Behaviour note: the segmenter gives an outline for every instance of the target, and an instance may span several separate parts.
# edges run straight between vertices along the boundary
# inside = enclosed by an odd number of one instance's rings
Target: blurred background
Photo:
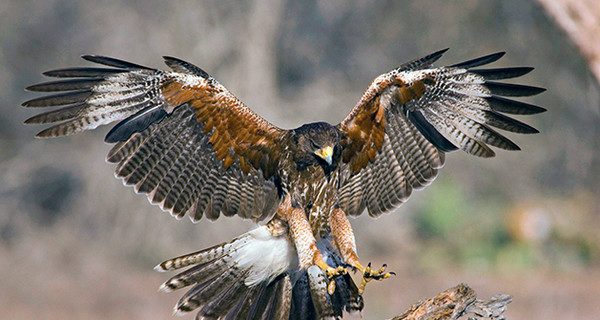
[[[281,0],[257,1],[64,1],[0,0],[0,267],[0,319],[166,319],[182,293],[160,294],[156,290],[169,275],[154,272],[151,268],[162,260],[224,242],[252,227],[251,222],[224,218],[216,222],[176,221],[113,178],[113,167],[103,160],[110,146],[101,142],[108,128],[56,140],[33,139],[41,127],[24,126],[22,121],[37,112],[19,107],[20,103],[36,96],[22,88],[45,80],[39,73],[49,69],[88,65],[78,57],[82,54],[104,54],[163,69],[161,55],[172,55],[199,65],[258,113],[280,127],[290,128],[321,119],[337,124],[349,112],[373,78],[405,62],[450,46],[438,65],[451,64],[498,51],[508,52],[495,66],[533,66],[537,70],[517,81],[547,88],[548,92],[523,100],[549,109],[545,114],[519,118],[539,129],[541,134],[529,136],[506,134],[524,150],[520,152],[499,151],[496,159],[478,159],[459,152],[451,154],[437,181],[394,212],[375,220],[365,216],[353,220],[361,260],[388,264],[399,276],[367,287],[363,319],[381,319],[395,316],[414,303],[464,281],[475,289],[482,299],[501,292],[515,296],[506,313],[508,319],[596,319],[600,311],[600,121],[600,91],[581,43],[573,40],[539,2],[518,0],[453,2],[428,0],[401,1]],[[544,0],[546,7],[564,14],[554,1]],[[567,11],[568,24],[584,19]],[[590,20],[597,29],[600,21]]]

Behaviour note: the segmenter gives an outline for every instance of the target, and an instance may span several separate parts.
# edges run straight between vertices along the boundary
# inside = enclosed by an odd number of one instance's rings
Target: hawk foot
[[[323,270],[326,272],[328,279],[331,279],[337,276],[343,275],[348,273],[348,269],[347,268],[343,266],[339,266],[336,268],[331,267],[321,260],[317,262],[317,266],[318,266]]]
[[[379,281],[390,277],[396,273],[392,272],[385,272],[387,266],[385,263],[379,270],[373,270],[371,267],[371,263],[369,263],[366,268],[361,265],[357,264],[356,268],[363,273],[363,277],[359,289],[359,293],[361,296],[364,292],[367,283],[372,280],[377,280]]]
[[[339,266],[336,268],[331,267],[321,260],[317,262],[317,264],[320,268],[326,272],[327,277],[329,281],[328,288],[328,294],[333,295],[335,291],[335,280],[332,278],[339,276],[344,275],[348,273],[348,271],[347,267],[343,266]]]

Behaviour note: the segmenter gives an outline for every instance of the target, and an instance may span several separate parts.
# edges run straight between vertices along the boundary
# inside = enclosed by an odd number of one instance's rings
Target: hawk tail
[[[161,285],[159,291],[169,292],[186,287],[191,287],[177,303],[174,309],[176,314],[183,314],[199,309],[197,319],[339,319],[345,309],[348,313],[362,310],[362,300],[354,283],[349,275],[336,278],[336,289],[333,295],[327,294],[327,280],[323,271],[315,266],[305,270],[299,269],[295,250],[287,234],[273,235],[267,226],[262,226],[238,237],[231,241],[204,250],[167,260],[156,266],[155,270],[163,272],[187,268]],[[330,264],[340,260],[333,251],[324,256],[335,256],[335,259],[327,259]]]

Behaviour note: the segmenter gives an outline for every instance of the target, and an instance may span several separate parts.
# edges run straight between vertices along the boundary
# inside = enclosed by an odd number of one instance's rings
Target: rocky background
[[[374,220],[366,216],[353,220],[361,259],[379,264],[386,262],[399,276],[367,287],[364,319],[388,319],[417,301],[464,281],[484,299],[495,293],[511,293],[515,299],[506,312],[507,319],[595,319],[600,312],[600,233],[600,89],[581,51],[537,2],[512,0],[450,2],[429,0],[399,1],[290,1],[118,1],[0,0],[0,309],[5,319],[143,319],[168,318],[180,294],[156,293],[158,286],[169,276],[152,271],[152,267],[164,259],[211,246],[248,230],[253,224],[233,218],[193,225],[187,219],[176,221],[113,178],[113,168],[102,160],[111,146],[101,143],[107,128],[58,140],[40,140],[32,138],[41,128],[22,125],[22,121],[36,112],[18,106],[36,95],[22,91],[25,86],[45,80],[39,73],[54,68],[88,65],[78,57],[82,54],[104,54],[163,69],[161,55],[171,55],[190,61],[210,73],[259,114],[280,127],[292,128],[318,119],[336,123],[345,117],[372,79],[402,63],[446,47],[451,48],[438,64],[450,64],[501,50],[508,54],[494,66],[534,66],[536,70],[518,81],[547,88],[548,92],[523,100],[549,109],[542,115],[520,118],[542,132],[528,137],[508,134],[524,151],[516,152],[499,151],[496,159],[477,159],[462,153],[452,153],[436,182],[393,213]]]

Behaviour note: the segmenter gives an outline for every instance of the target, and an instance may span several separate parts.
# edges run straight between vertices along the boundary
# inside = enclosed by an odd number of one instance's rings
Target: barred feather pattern
[[[279,202],[278,191],[273,181],[273,163],[264,160],[263,153],[245,139],[253,139],[262,133],[263,143],[268,147],[279,130],[254,113],[205,72],[199,68],[177,58],[165,57],[165,61],[175,72],[157,70],[113,58],[98,56],[82,56],[87,60],[114,68],[72,68],[47,71],[45,75],[64,79],[33,85],[28,90],[42,92],[59,92],[24,102],[24,107],[59,107],[26,119],[26,123],[58,123],[40,132],[37,136],[47,138],[74,134],[118,121],[106,136],[105,142],[116,143],[107,156],[109,162],[117,163],[116,176],[139,193],[147,194],[149,200],[179,219],[188,213],[194,223],[204,217],[214,221],[222,214],[229,216],[236,215],[256,221],[266,220],[273,215]],[[276,155],[265,152],[267,160],[273,160]],[[200,112],[208,119],[200,122]],[[232,149],[246,154],[230,153]],[[247,130],[234,129],[241,126]],[[223,133],[223,128],[231,130]]]
[[[366,208],[372,217],[393,209],[407,200],[413,190],[423,188],[431,183],[444,163],[444,153],[460,149],[470,154],[482,157],[491,157],[495,155],[491,147],[509,150],[520,150],[517,145],[490,127],[517,133],[537,133],[537,129],[500,113],[523,114],[533,114],[545,111],[545,109],[525,103],[508,99],[501,96],[529,96],[544,92],[542,88],[489,81],[513,78],[531,72],[532,68],[523,67],[491,69],[470,69],[498,60],[505,53],[496,53],[447,67],[433,68],[432,64],[447,50],[443,50],[423,58],[412,61],[375,79],[356,106],[338,127],[350,137],[350,146],[354,137],[365,137],[372,140],[371,146],[377,148],[377,155],[374,159],[365,153],[374,151],[365,148],[350,158],[342,171],[342,180],[339,194],[341,207],[348,215],[360,215]],[[383,130],[384,136],[379,140],[371,137],[378,137],[377,130]],[[379,119],[382,111],[385,115],[385,121]],[[364,113],[372,113],[371,119]],[[364,145],[364,139],[358,142]]]
[[[160,287],[160,291],[167,292],[190,286],[190,290],[184,294],[175,307],[176,313],[184,313],[199,309],[198,319],[240,319],[246,314],[250,320],[255,316],[268,316],[273,319],[284,318],[289,313],[292,289],[288,270],[296,268],[298,264],[294,248],[286,233],[273,234],[267,226],[262,226],[231,241],[197,252],[168,260],[158,265],[155,269],[164,272],[190,267],[167,281]]]
[[[393,113],[388,113],[387,131],[391,133],[386,135],[381,151],[376,161],[370,163],[358,174],[350,176],[342,185],[340,192],[340,204],[345,213],[352,215],[360,215],[367,207],[370,215],[375,217],[396,207],[408,199],[414,189],[419,190],[430,184],[436,177],[439,169],[444,165],[445,155],[432,145],[419,133],[415,127],[408,124],[408,120],[403,116]]]
[[[157,100],[158,92],[156,86],[164,73],[158,70],[145,69],[133,70],[126,73],[106,71],[102,72],[94,70],[87,74],[83,70],[75,75],[82,76],[94,75],[103,77],[85,81],[70,80],[46,83],[32,86],[26,89],[36,91],[59,91],[76,90],[43,97],[27,101],[22,105],[29,107],[66,106],[59,109],[43,113],[27,119],[25,123],[33,123],[40,124],[67,120],[38,133],[37,137],[54,137],[74,134],[129,117],[154,104],[161,105]],[[48,73],[60,77],[70,77],[71,73],[62,72]]]
[[[257,170],[250,174],[243,173],[237,162],[225,170],[212,150],[212,144],[208,142],[210,135],[203,134],[204,126],[196,121],[195,111],[190,107],[185,105],[176,109],[170,117],[152,126],[146,131],[134,134],[128,141],[116,144],[108,154],[108,161],[117,163],[116,176],[122,179],[126,185],[134,186],[136,192],[148,194],[149,201],[178,218],[182,218],[187,212],[194,223],[204,216],[211,220],[217,219],[221,213],[227,216],[237,215],[258,221],[268,219],[277,208],[278,199],[277,188],[272,180],[265,180],[261,171]]]
[[[191,287],[182,297],[175,306],[175,312],[181,315],[198,309],[197,319],[316,319],[340,319],[345,311],[357,314],[363,307],[362,297],[358,293],[358,289],[349,275],[334,278],[336,290],[332,296],[327,291],[328,281],[323,270],[316,266],[305,269],[299,269],[295,251],[287,233],[273,234],[266,225],[247,233],[227,243],[221,244],[204,250],[168,260],[158,265],[155,269],[162,272],[188,268],[165,282],[159,290],[165,292]],[[342,264],[342,260],[330,245],[330,240],[327,236],[317,243],[329,264],[335,267]]]

